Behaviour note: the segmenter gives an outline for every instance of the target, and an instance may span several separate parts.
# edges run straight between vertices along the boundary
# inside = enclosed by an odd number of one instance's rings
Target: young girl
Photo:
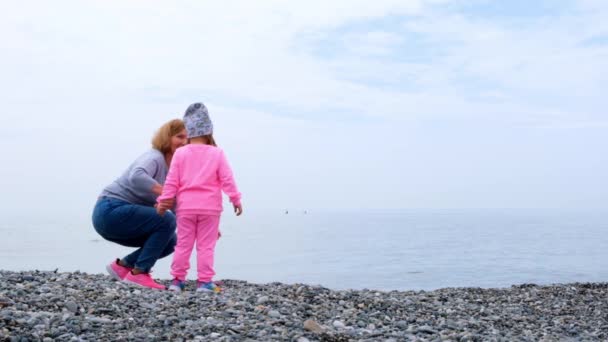
[[[198,291],[220,292],[220,288],[213,283],[212,279],[215,274],[213,266],[215,245],[219,235],[218,229],[222,207],[222,190],[228,195],[238,217],[242,213],[241,196],[235,183],[231,169],[222,150],[216,146],[213,136],[213,126],[206,107],[201,103],[193,103],[187,110],[184,116],[184,123],[191,143],[175,151],[161,195],[157,199],[157,210],[160,215],[164,214],[167,208],[161,203],[176,196],[177,232],[177,240],[171,270],[174,279],[169,289],[175,291],[180,291],[184,289],[186,277],[189,267],[189,261],[194,244],[196,243],[197,251]]]

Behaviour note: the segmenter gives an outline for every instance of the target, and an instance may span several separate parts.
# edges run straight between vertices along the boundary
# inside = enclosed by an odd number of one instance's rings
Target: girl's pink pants
[[[190,258],[193,248],[196,242],[197,260],[197,277],[199,282],[210,282],[215,274],[214,269],[214,252],[216,243],[218,239],[219,215],[177,214],[177,243],[175,247],[171,269],[171,274],[178,279],[184,281],[190,266]]]

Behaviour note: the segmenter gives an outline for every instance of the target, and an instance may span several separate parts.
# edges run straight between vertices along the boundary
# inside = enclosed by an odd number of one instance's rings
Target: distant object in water
[[[307,214],[307,210],[304,210],[304,214],[306,215]]]
[[[288,214],[289,213],[288,210],[285,210],[285,214]]]

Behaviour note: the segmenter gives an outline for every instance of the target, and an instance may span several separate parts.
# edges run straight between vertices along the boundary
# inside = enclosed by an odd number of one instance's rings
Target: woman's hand
[[[241,215],[243,211],[242,206],[243,205],[239,204],[237,205],[233,205],[235,214],[237,215],[235,216],[239,216]]]
[[[156,184],[152,187],[152,191],[155,195],[160,196],[162,193],[163,188],[162,185],[158,184]]]

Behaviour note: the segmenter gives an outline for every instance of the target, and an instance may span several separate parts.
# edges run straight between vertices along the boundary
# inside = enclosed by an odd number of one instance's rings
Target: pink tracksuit
[[[234,205],[240,204],[241,195],[238,190],[230,167],[222,150],[214,146],[201,144],[190,144],[176,150],[171,162],[162,193],[157,200],[159,201],[176,197],[177,230],[177,241],[171,267],[171,275],[180,280],[185,280],[189,267],[189,261],[195,242],[197,249],[197,259],[198,281],[203,282],[210,282],[215,274],[213,267],[215,246],[218,236],[218,230],[222,205],[222,190],[227,194]]]

